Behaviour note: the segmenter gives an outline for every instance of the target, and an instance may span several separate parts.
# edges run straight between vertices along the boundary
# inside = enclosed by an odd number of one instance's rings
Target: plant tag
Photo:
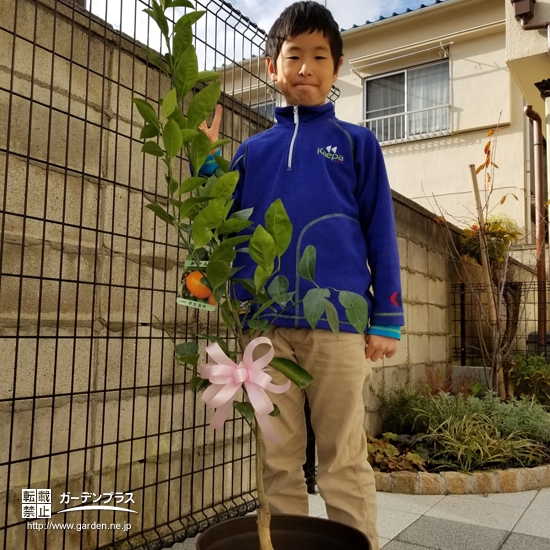
[[[199,264],[191,260],[187,260],[183,263],[185,269],[180,283],[176,300],[177,304],[198,309],[209,311],[215,311],[216,305],[211,302],[212,298],[211,290],[201,282],[201,272],[204,273],[209,261],[200,261]]]

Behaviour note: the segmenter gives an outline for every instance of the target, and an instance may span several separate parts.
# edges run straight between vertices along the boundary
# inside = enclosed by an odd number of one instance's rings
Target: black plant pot
[[[341,523],[321,518],[294,515],[274,514],[271,519],[271,536],[274,550],[371,550],[371,545],[366,535],[354,528]],[[211,526],[197,539],[196,550],[259,550],[260,546],[257,531],[256,516],[244,516],[220,522]]]

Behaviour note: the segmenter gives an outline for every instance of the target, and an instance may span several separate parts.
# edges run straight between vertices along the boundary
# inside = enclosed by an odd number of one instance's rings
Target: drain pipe
[[[547,52],[550,57],[550,21],[540,23],[528,24],[529,20],[534,16],[534,5],[536,0],[511,0],[515,11],[515,17],[520,23],[523,30],[539,30],[546,29],[547,33]]]
[[[534,145],[535,200],[536,218],[536,262],[538,306],[537,341],[537,353],[544,353],[546,358],[546,291],[545,293],[546,281],[545,242],[545,215],[544,192],[543,157],[543,144],[542,123],[540,115],[532,109],[531,105],[524,106],[524,112],[527,117],[533,121]]]

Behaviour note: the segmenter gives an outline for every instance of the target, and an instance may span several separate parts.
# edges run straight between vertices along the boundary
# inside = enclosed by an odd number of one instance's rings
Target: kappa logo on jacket
[[[324,148],[318,148],[317,153],[322,155],[326,158],[332,161],[339,162],[344,162],[344,156],[337,153],[337,146],[328,145]]]

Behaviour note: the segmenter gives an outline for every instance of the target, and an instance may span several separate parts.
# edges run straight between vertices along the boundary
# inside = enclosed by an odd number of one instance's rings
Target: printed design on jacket
[[[337,146],[328,145],[324,148],[318,148],[317,153],[322,155],[326,158],[332,161],[339,162],[344,162],[344,156],[337,153]]]
[[[400,307],[402,306],[402,302],[401,295],[398,291],[396,291],[390,296],[390,300],[392,304],[396,307]]]

